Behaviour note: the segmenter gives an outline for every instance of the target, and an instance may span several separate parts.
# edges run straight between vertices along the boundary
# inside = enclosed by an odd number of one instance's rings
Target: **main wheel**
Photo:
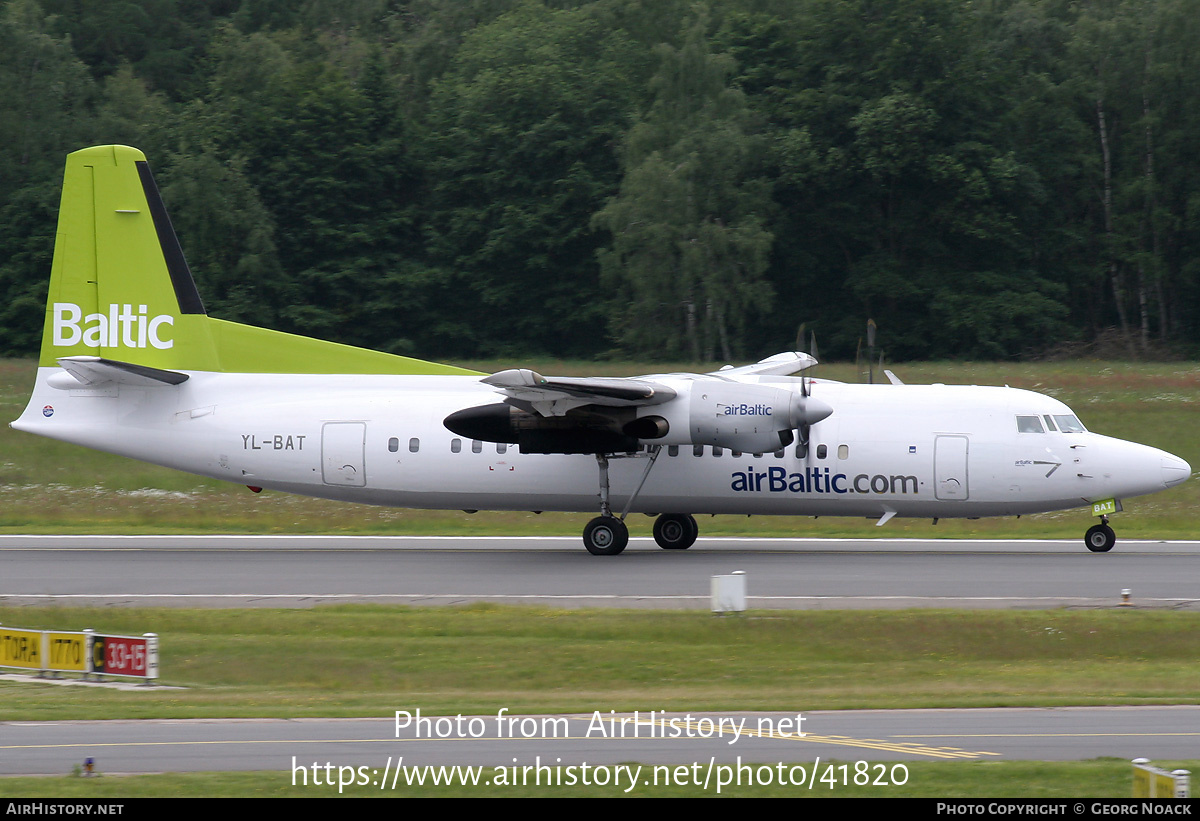
[[[1097,524],[1090,528],[1085,535],[1085,543],[1089,550],[1093,552],[1107,552],[1112,549],[1116,540],[1115,533],[1111,527],[1105,524]]]
[[[614,516],[601,516],[590,521],[585,528],[583,534],[583,539],[586,549],[593,555],[618,555],[624,550],[628,543],[629,536],[627,527],[622,520]]]
[[[654,538],[658,545],[664,549],[675,550],[681,550],[686,549],[693,545],[698,535],[698,526],[693,516],[689,514],[662,514],[657,518],[653,527]]]

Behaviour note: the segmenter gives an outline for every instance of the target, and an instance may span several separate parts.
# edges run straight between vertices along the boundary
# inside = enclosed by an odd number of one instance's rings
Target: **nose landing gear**
[[[1091,552],[1109,552],[1115,544],[1116,540],[1115,533],[1108,523],[1108,517],[1105,515],[1100,517],[1101,523],[1089,528],[1085,535],[1085,544]]]

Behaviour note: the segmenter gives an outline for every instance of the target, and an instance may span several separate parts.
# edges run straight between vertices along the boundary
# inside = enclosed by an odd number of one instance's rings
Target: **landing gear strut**
[[[1085,544],[1091,552],[1109,552],[1115,544],[1116,540],[1115,531],[1108,525],[1108,516],[1101,516],[1101,524],[1095,525],[1088,530],[1085,536]]]
[[[619,517],[613,516],[609,498],[609,454],[596,454],[599,473],[600,516],[590,521],[584,529],[583,539],[586,549],[593,555],[619,555],[628,544],[629,533],[624,520],[641,490],[661,450],[661,446],[651,446],[649,459],[639,484]]]

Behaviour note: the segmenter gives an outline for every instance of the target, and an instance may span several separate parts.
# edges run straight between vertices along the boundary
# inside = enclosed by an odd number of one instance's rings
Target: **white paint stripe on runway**
[[[442,535],[324,535],[274,534],[141,534],[131,535],[95,534],[0,534],[0,545],[13,541],[47,541],[85,539],[91,541],[212,541],[216,540],[306,541],[344,542],[349,541],[392,541],[401,542],[452,541],[513,542],[562,541],[577,542],[580,537],[573,535],[546,536]],[[884,537],[871,538],[853,537],[779,537],[757,536],[712,536],[702,538],[697,542],[781,544],[816,544],[827,543],[868,545],[893,543],[902,544],[961,544],[1076,545],[1080,539],[1011,539]],[[1200,545],[1200,540],[1121,539],[1121,545]],[[653,543],[652,537],[631,537],[630,542]]]
[[[423,599],[457,599],[576,600],[593,599],[643,601],[649,600],[680,601],[710,601],[710,595],[654,595],[585,593],[581,594],[506,594],[481,592],[471,593],[401,593],[379,594],[353,593],[197,593],[189,594],[167,593],[104,593],[54,594],[0,593],[0,600],[11,598],[56,600],[61,599],[98,599],[113,598],[136,599]],[[916,596],[894,595],[846,595],[842,596],[746,596],[750,602],[825,601],[861,600],[866,601],[907,601],[1066,602],[1089,603],[1097,601],[1095,597],[1032,596]],[[1199,599],[1163,598],[1138,598],[1140,604],[1154,603],[1159,604],[1196,603]]]

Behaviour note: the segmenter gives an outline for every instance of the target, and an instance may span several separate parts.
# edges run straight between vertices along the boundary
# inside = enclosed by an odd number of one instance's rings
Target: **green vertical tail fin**
[[[67,161],[57,231],[40,364],[53,365],[58,357],[88,355],[170,369],[217,370],[220,366],[204,308],[143,153],[127,146],[98,146],[71,153]]]
[[[95,146],[71,153],[67,159],[39,365],[52,367],[60,357],[87,355],[161,369],[272,373],[319,373],[468,374],[472,371],[209,318],[143,153],[133,147]]]

